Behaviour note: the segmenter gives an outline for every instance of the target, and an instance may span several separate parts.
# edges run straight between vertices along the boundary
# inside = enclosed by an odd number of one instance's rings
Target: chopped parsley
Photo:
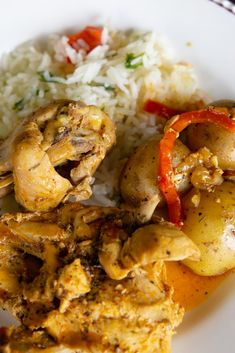
[[[20,111],[24,109],[25,103],[26,103],[24,98],[22,98],[22,99],[18,101],[14,104],[13,109],[15,111]]]
[[[109,85],[104,85],[105,90],[108,91],[114,91],[115,88],[113,86]]]
[[[39,75],[39,78],[41,82],[54,83],[63,83],[64,78],[58,77],[54,75],[50,72],[46,70],[44,71],[40,71],[36,73]]]
[[[125,67],[129,69],[134,69],[138,67],[143,65],[143,59],[144,53],[138,54],[140,55],[135,55],[132,53],[127,53],[126,56],[125,63]]]
[[[89,85],[93,87],[102,87],[107,91],[113,91],[116,89],[112,86],[107,84],[104,84],[96,82],[92,81],[94,82],[90,82]]]

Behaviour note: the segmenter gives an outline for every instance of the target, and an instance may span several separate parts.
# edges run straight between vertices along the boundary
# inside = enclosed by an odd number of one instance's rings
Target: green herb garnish
[[[90,81],[89,86],[94,87],[103,87],[105,90],[110,91],[114,91],[115,89],[113,86],[109,85],[96,82],[91,82]]]
[[[18,111],[19,111],[23,110],[26,102],[25,101],[23,97],[22,99],[16,102],[13,107],[13,110]]]
[[[134,69],[138,67],[143,65],[143,57],[144,53],[138,54],[140,55],[135,55],[132,53],[127,53],[126,56],[125,63],[125,67],[129,69]]]
[[[35,95],[38,96],[39,96],[40,90],[38,87],[35,92]]]
[[[50,72],[46,70],[44,71],[40,71],[36,73],[39,75],[39,78],[41,82],[54,83],[62,83],[60,77],[57,77]]]
[[[108,85],[104,85],[105,90],[108,91],[113,91],[116,89],[112,86]]]

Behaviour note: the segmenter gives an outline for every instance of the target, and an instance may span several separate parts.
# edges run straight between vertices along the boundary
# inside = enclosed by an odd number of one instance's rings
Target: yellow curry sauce
[[[182,306],[188,311],[199,305],[207,299],[208,295],[212,293],[220,284],[223,280],[227,278],[231,271],[229,271],[221,275],[215,276],[200,276],[194,273],[186,266],[179,262],[166,262],[167,280],[169,284],[174,288],[174,293],[173,297],[174,301],[179,303]]]

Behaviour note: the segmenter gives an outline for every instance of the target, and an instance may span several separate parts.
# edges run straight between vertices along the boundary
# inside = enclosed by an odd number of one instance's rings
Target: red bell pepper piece
[[[68,42],[70,46],[77,50],[77,41],[80,39],[84,40],[84,42],[88,45],[89,49],[88,48],[88,53],[96,47],[102,44],[102,35],[103,29],[102,27],[86,26],[85,29],[80,32],[73,34],[69,35],[68,38]]]
[[[180,228],[183,224],[183,215],[181,201],[177,191],[175,187],[173,177],[174,173],[172,163],[172,152],[175,141],[178,137],[180,132],[182,131],[191,124],[198,123],[212,123],[231,132],[235,132],[235,121],[229,118],[229,116],[223,112],[217,111],[210,107],[204,110],[188,112],[182,114],[175,117],[169,125],[168,125],[164,135],[160,142],[160,152],[159,187],[166,200],[168,208],[170,221]]]
[[[168,106],[164,104],[154,100],[149,99],[145,102],[144,107],[144,111],[151,114],[155,114],[161,117],[168,119],[174,116],[175,115],[183,113],[183,111],[169,107]]]

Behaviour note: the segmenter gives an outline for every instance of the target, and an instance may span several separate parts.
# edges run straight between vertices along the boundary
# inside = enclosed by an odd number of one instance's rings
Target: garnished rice
[[[117,144],[106,158],[95,175],[93,187],[93,196],[89,203],[97,203],[110,206],[115,206],[119,202],[118,185],[118,179],[120,171],[126,159],[135,148],[149,137],[157,133],[161,133],[162,127],[161,120],[143,111],[143,103],[149,98],[156,100],[178,109],[196,108],[201,99],[198,89],[198,82],[194,69],[187,63],[177,62],[173,50],[169,44],[163,37],[151,32],[129,31],[110,31],[104,28],[102,34],[102,45],[98,46],[87,54],[85,48],[77,51],[69,45],[67,37],[55,35],[48,37],[47,42],[42,45],[34,41],[24,43],[8,54],[2,57],[0,65],[0,131],[1,137],[6,137],[20,119],[28,115],[39,107],[46,104],[55,99],[66,99],[80,100],[88,104],[96,105],[106,112],[114,121],[117,127]]]

